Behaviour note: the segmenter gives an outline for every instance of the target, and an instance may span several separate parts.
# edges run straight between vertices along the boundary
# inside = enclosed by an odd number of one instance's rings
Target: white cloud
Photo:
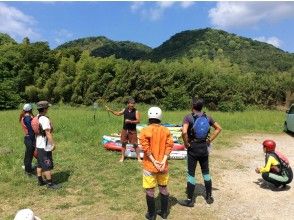
[[[189,7],[194,4],[192,3],[194,2],[185,2],[165,1],[160,1],[158,2],[153,3],[137,2],[133,2],[131,5],[131,10],[136,13],[139,13],[143,18],[148,19],[152,21],[156,21],[160,19],[164,14],[167,9],[170,8],[175,5],[179,5],[184,9]]]
[[[285,18],[294,17],[294,2],[218,2],[215,8],[209,9],[209,16],[212,24],[219,28],[228,29],[233,27],[252,26],[256,25],[261,22],[277,22]]]
[[[136,11],[142,8],[144,4],[144,2],[143,2],[137,1],[139,2],[133,2],[131,5],[131,10],[135,12]]]
[[[194,2],[192,1],[184,1],[180,3],[181,7],[185,9],[186,8],[188,8],[194,4]]]
[[[41,38],[40,34],[35,30],[34,25],[37,23],[35,19],[31,16],[25,14],[19,10],[13,7],[10,7],[6,4],[0,2],[0,32],[3,32],[8,34],[14,38],[19,41],[23,39],[24,37],[28,37],[32,40],[36,40]]]
[[[73,33],[72,33],[69,31],[65,29],[61,29],[57,31],[55,31],[54,36],[55,36],[54,40],[57,45],[59,45],[72,38],[73,37]]]
[[[259,37],[253,39],[255,40],[267,43],[279,48],[281,47],[282,41],[276,37],[271,37],[267,38],[263,36]]]

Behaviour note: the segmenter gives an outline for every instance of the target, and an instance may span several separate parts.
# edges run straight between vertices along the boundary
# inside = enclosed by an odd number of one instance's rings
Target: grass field
[[[127,160],[122,164],[118,162],[119,154],[104,150],[101,143],[101,139],[104,134],[119,132],[122,126],[122,117],[109,116],[103,109],[97,109],[95,122],[93,117],[95,112],[92,108],[77,108],[65,106],[54,106],[49,109],[48,115],[52,120],[54,128],[54,137],[57,148],[54,152],[55,169],[53,178],[57,183],[62,183],[63,187],[55,191],[37,186],[37,180],[24,175],[22,168],[24,151],[23,136],[18,119],[19,111],[0,111],[1,124],[0,157],[0,219],[12,219],[18,209],[30,207],[43,219],[143,219],[146,209],[144,192],[141,185],[141,168],[136,160]],[[206,112],[223,126],[223,131],[214,144],[214,149],[219,149],[234,146],[236,140],[240,135],[250,133],[275,133],[283,131],[284,112],[258,110],[239,113]],[[186,170],[186,161],[170,161],[170,180],[169,189],[171,193],[171,205],[175,204],[176,198],[185,197],[184,193]],[[175,112],[164,112],[163,122],[180,124],[187,111],[177,111]],[[147,122],[146,114],[148,106],[139,106],[142,124]],[[177,212],[174,208],[171,212]]]

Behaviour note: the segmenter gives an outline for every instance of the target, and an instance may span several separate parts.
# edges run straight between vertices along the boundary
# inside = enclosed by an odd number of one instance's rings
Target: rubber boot
[[[212,196],[212,184],[211,180],[207,181],[204,181],[206,190],[206,195],[205,199],[207,203],[208,204],[212,204],[214,202],[214,198]]]
[[[167,219],[168,213],[168,203],[169,197],[168,195],[164,195],[160,193],[161,197],[161,210],[158,210],[157,214],[161,216],[163,220],[164,219]]]
[[[195,187],[195,185],[188,182],[187,185],[187,199],[185,200],[179,200],[178,203],[183,206],[192,207],[194,207],[194,204],[195,200],[194,202],[193,198]]]
[[[147,218],[145,219],[151,220],[155,220],[156,218],[155,205],[155,201],[154,197],[149,197],[151,196],[146,195],[146,199],[148,210],[148,211],[145,216]]]

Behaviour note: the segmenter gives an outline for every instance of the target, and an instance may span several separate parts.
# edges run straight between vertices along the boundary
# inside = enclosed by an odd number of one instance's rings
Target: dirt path
[[[263,140],[268,138],[273,139],[277,142],[277,148],[288,156],[290,162],[293,168],[294,160],[294,139],[291,135],[284,134],[274,135],[259,134],[241,137],[239,142],[240,146],[227,150],[214,151],[212,159],[212,169],[217,170],[217,181],[214,182],[214,195],[216,199],[212,207],[214,215],[217,219],[293,219],[294,213],[294,186],[293,181],[284,191],[278,191],[269,184],[265,184],[261,181],[261,176],[255,173],[254,169],[264,164],[264,156],[262,152],[261,144]]]

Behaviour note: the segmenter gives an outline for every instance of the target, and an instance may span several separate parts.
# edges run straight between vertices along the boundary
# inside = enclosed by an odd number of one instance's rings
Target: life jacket
[[[126,118],[127,119],[132,120],[136,120],[136,110],[135,108],[130,111],[129,110],[128,108],[125,108],[124,113],[123,111],[124,116],[124,120],[123,129],[128,130],[136,130],[136,124],[133,124],[125,123]]]
[[[282,153],[278,151],[273,151],[275,152],[270,152],[266,154],[266,164],[267,162],[269,157],[271,156],[275,158],[279,163],[278,165],[278,169],[274,168],[270,168],[272,169],[269,171],[274,172],[280,174],[284,171],[289,169],[290,167],[289,161],[287,157],[282,154]]]
[[[37,135],[46,136],[45,130],[44,130],[39,122],[39,118],[42,116],[49,118],[47,116],[41,115],[39,114],[33,118],[31,122],[32,127],[35,134],[37,137]],[[51,131],[52,132],[53,130],[53,128],[50,123]]]
[[[21,122],[22,128],[25,135],[28,135],[29,134],[28,129],[26,126],[24,122],[24,118],[27,116],[23,116],[25,117],[22,117]],[[32,120],[32,118],[34,117],[30,116]]]

